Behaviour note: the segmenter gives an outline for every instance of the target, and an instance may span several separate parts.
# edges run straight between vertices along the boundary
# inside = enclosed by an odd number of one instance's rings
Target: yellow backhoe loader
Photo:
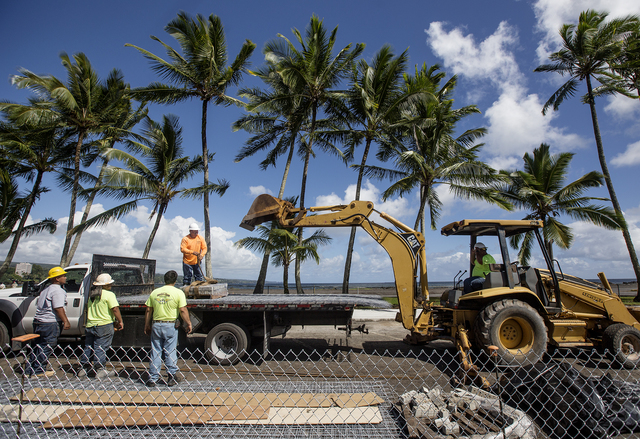
[[[399,309],[396,319],[410,332],[405,341],[416,344],[441,339],[452,339],[460,353],[465,373],[473,377],[477,375],[475,368],[467,359],[471,345],[485,349],[495,345],[498,349],[498,358],[503,364],[520,365],[537,362],[546,351],[548,344],[558,347],[602,346],[610,352],[614,361],[625,368],[635,368],[640,362],[640,307],[626,307],[612,290],[604,273],[597,273],[602,285],[562,273],[558,262],[549,257],[540,232],[543,225],[541,221],[491,220],[465,220],[452,223],[442,228],[442,234],[448,236],[467,236],[472,249],[480,238],[497,242],[499,252],[494,255],[503,262],[492,264],[480,290],[466,293],[456,285],[442,296],[439,304],[430,301],[427,282],[424,236],[385,213],[376,211],[371,201],[353,201],[345,205],[299,208],[286,201],[264,194],[255,199],[241,226],[249,230],[266,221],[275,221],[284,227],[361,227],[388,252],[393,266]],[[532,231],[537,240],[546,269],[518,265],[510,260],[507,238]],[[371,220],[374,213],[400,231],[384,227]]]

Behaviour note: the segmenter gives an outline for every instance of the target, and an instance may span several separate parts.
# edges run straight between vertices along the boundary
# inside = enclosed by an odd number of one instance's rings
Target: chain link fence
[[[147,388],[149,350],[145,348],[110,349],[108,368],[114,375],[98,379],[93,373],[79,378],[81,345],[57,345],[50,359],[50,374],[27,377],[23,372],[31,346],[1,355],[0,436],[28,438],[190,438],[446,438],[450,437],[487,438],[583,438],[634,437],[640,426],[640,372],[615,367],[608,354],[592,350],[559,350],[549,354],[538,364],[519,367],[496,367],[493,359],[484,354],[471,354],[482,381],[488,386],[483,390],[464,381],[458,356],[452,346],[444,343],[438,346],[415,346],[402,351],[367,351],[348,348],[271,350],[268,356],[254,350],[242,363],[224,367],[209,363],[202,349],[195,347],[179,350],[180,381],[170,388],[162,377],[156,388]]]

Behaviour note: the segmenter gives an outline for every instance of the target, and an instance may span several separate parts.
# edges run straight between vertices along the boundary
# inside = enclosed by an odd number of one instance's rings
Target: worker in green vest
[[[89,372],[94,371],[96,378],[103,378],[115,376],[116,370],[106,370],[107,352],[111,345],[115,330],[122,330],[124,326],[115,294],[111,290],[114,281],[108,273],[103,273],[98,276],[91,289],[87,305],[87,316],[84,351],[80,360],[82,368],[78,374],[79,377],[87,376]]]

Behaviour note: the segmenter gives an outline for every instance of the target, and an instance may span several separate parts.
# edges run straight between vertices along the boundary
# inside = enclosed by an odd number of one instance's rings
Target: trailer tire
[[[0,319],[0,352],[9,352],[11,349],[11,339],[9,331],[4,321]]]
[[[634,327],[620,323],[608,326],[605,330],[603,336],[603,344],[612,360],[617,366],[629,369],[634,369],[640,365],[640,331]]]
[[[231,365],[235,364],[244,358],[247,354],[249,347],[249,340],[247,331],[242,325],[234,323],[221,323],[210,330],[206,338],[205,343],[206,356],[212,363],[220,365]]]
[[[547,329],[541,316],[532,306],[519,300],[511,299],[506,299],[492,303],[486,307],[477,315],[475,323],[475,336],[478,343],[485,348],[493,345],[498,347],[498,360],[501,364],[519,366],[537,363],[542,359],[547,347]]]

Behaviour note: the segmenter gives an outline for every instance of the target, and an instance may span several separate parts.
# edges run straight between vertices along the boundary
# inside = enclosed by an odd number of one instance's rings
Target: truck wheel
[[[231,323],[222,323],[210,330],[205,341],[206,356],[211,362],[221,365],[232,365],[236,363],[246,356],[249,347],[249,343],[246,329],[242,325]]]
[[[478,315],[475,322],[475,334],[476,340],[481,346],[486,347],[493,345],[498,347],[498,359],[500,363],[508,365],[517,365],[534,364],[541,360],[546,351],[547,341],[547,329],[542,318],[536,310],[526,303],[513,299],[505,299],[493,303],[484,308]]]
[[[0,321],[0,352],[7,352],[11,350],[11,343],[9,330],[3,321]]]
[[[640,331],[634,327],[621,323],[611,325],[605,329],[603,336],[603,344],[614,363],[627,369],[633,369],[640,365]]]

